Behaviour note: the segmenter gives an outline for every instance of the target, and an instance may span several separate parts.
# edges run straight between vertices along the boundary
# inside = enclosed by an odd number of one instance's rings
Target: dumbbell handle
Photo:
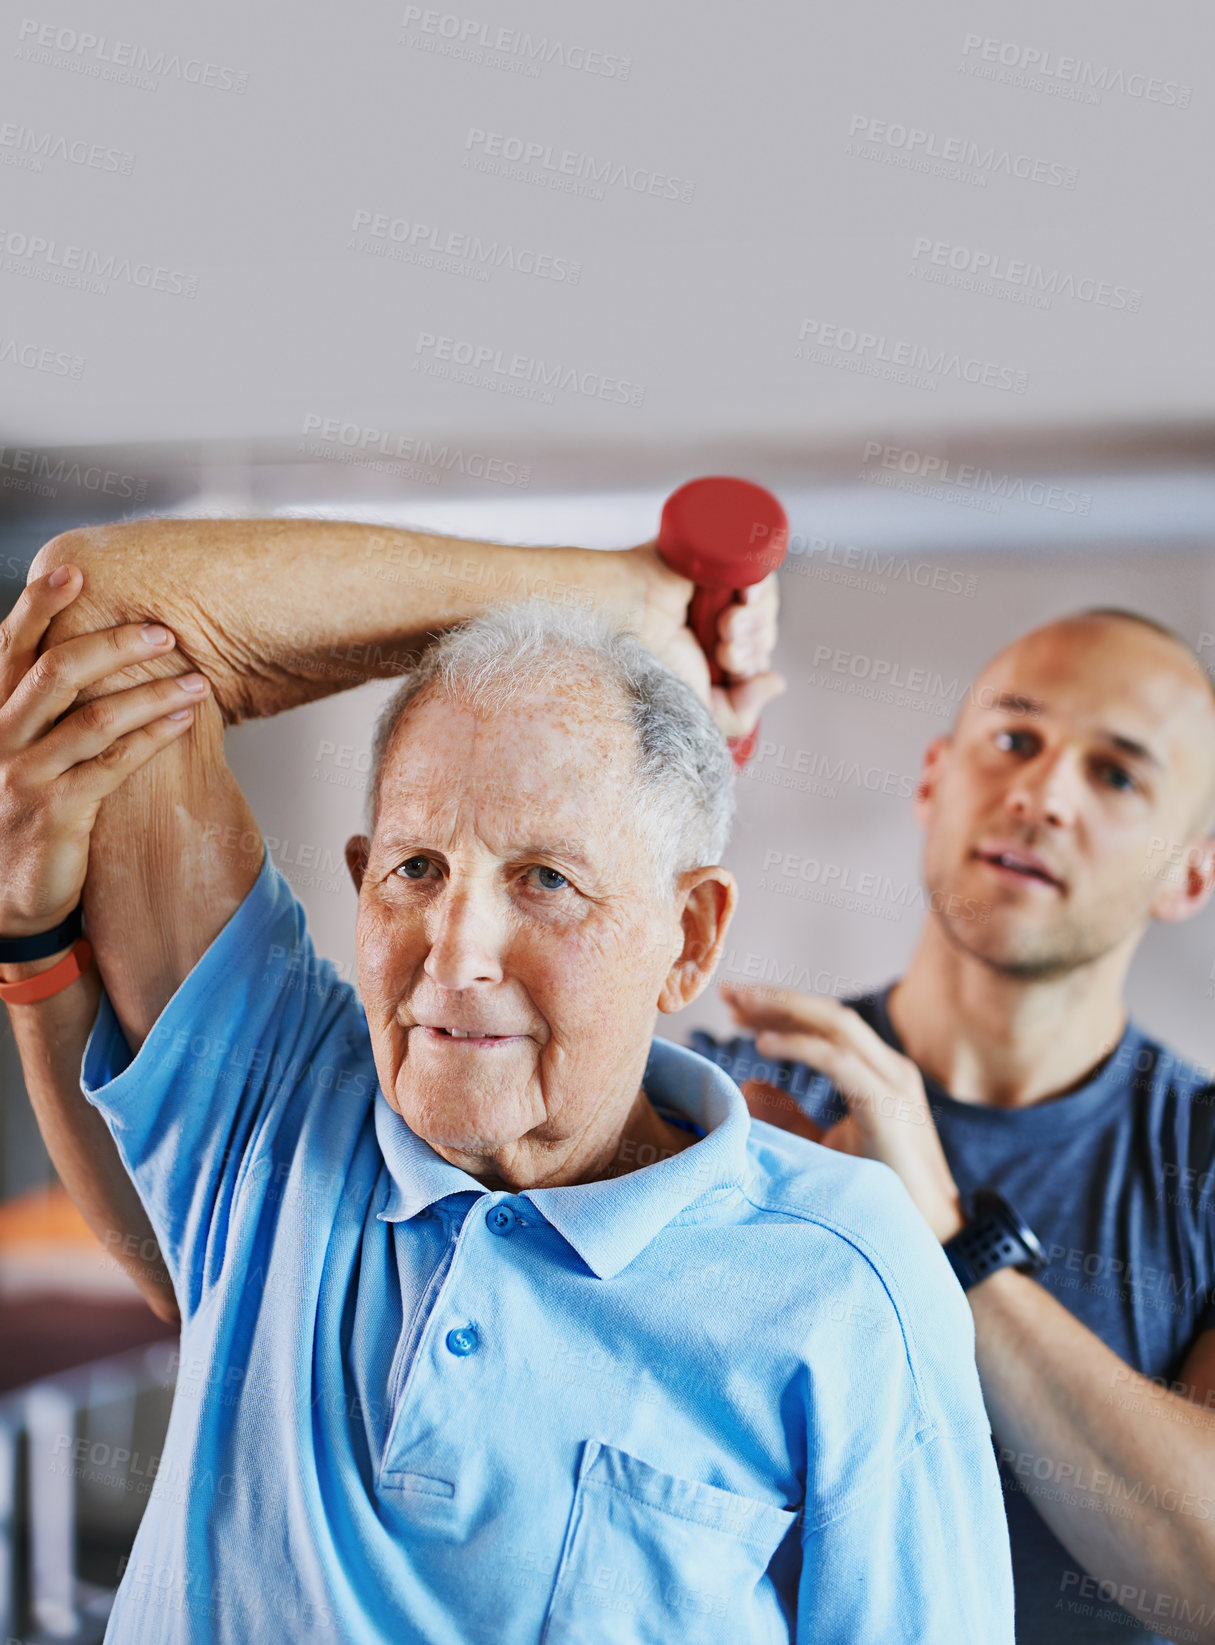
[[[787,549],[788,523],[779,501],[767,490],[742,479],[714,476],[690,481],[673,493],[664,504],[657,543],[658,553],[669,566],[697,584],[689,609],[688,624],[707,656],[712,683],[719,685],[732,683],[715,659],[718,618],[729,605],[739,602],[741,590],[762,580],[782,563]],[[753,753],[759,726],[743,737],[729,739],[736,766],[742,768]]]

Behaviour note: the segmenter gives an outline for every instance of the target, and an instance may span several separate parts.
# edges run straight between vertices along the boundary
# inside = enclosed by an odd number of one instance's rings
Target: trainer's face
[[[1030,634],[999,655],[984,672],[951,737],[934,742],[926,758],[917,812],[926,829],[925,876],[932,909],[954,942],[995,966],[1021,975],[1058,975],[1136,941],[1151,918],[1179,919],[1196,910],[1209,890],[1211,846],[1204,843],[1215,771],[1215,708],[1209,687],[1193,661],[1165,636],[1126,620],[1089,618],[1056,623]]]
[[[455,1164],[517,1184],[573,1179],[616,1134],[638,1095],[658,1010],[676,1010],[704,988],[715,964],[734,897],[731,877],[720,867],[687,871],[675,897],[661,895],[640,833],[632,729],[617,709],[568,691],[558,698],[524,698],[503,712],[485,718],[444,697],[424,695],[407,710],[385,762],[376,830],[361,872],[357,932],[359,978],[381,1089],[412,1130]]]

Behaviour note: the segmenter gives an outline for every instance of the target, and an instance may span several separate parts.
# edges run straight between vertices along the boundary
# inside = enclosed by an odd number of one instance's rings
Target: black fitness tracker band
[[[22,937],[12,938],[0,938],[0,963],[41,959],[70,946],[81,936],[83,928],[82,909],[79,902],[69,915],[58,925],[50,930]]]
[[[1011,1266],[1028,1275],[1037,1275],[1047,1264],[1041,1242],[1007,1200],[992,1189],[980,1189],[974,1194],[972,1218],[962,1230],[945,1243],[944,1251],[963,1289],[968,1290],[999,1269]]]

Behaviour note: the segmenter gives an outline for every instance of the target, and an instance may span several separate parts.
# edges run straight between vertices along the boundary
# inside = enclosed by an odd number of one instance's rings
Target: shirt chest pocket
[[[586,1443],[542,1645],[720,1645],[723,1639],[747,1640],[748,1645],[788,1644],[791,1629],[767,1572],[770,1560],[798,1517],[796,1512],[662,1472],[621,1450],[593,1440]]]

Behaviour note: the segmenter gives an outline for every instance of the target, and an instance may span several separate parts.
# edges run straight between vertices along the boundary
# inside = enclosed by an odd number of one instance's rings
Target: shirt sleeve
[[[81,1091],[105,1118],[154,1228],[185,1319],[194,1313],[222,1267],[231,1221],[243,1190],[266,1194],[265,1171],[256,1164],[290,1156],[311,1103],[340,1095],[369,1102],[375,1095],[365,1019],[353,987],[339,978],[331,961],[316,956],[303,908],[268,853],[248,895],[172,996],[134,1057],[105,990],[82,1058]]]
[[[812,1384],[807,1501],[815,1503],[815,1517],[803,1523],[797,1640],[823,1645],[862,1641],[869,1645],[1014,1645],[1014,1594],[1009,1535],[996,1457],[975,1361],[973,1315],[940,1247],[893,1173],[869,1162],[869,1173],[883,1173],[881,1199],[869,1202],[867,1227],[854,1222],[856,1249],[867,1256],[854,1278],[846,1315],[856,1373]]]
[[[1014,1597],[1007,1525],[991,1437],[969,1428],[924,1436],[896,1465],[877,1474],[861,1500],[849,1511],[804,1537],[796,1639],[799,1645],[904,1645],[912,1639],[923,1645],[1014,1645]]]

